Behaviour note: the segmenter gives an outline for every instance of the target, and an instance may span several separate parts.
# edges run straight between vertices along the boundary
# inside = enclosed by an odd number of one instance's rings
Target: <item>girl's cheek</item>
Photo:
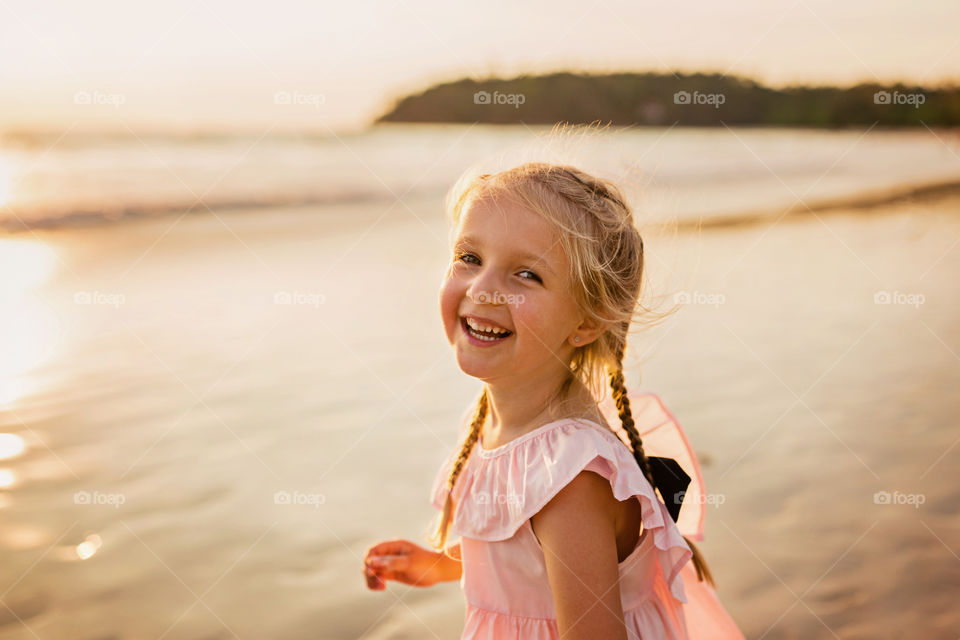
[[[445,331],[448,339],[454,338],[457,320],[459,316],[458,312],[461,299],[465,290],[455,278],[451,278],[448,274],[441,287],[439,296],[440,300],[440,310]]]

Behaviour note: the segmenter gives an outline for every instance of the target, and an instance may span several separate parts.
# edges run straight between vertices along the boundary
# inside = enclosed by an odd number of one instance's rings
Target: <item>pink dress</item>
[[[632,392],[630,396],[635,419],[648,454],[673,456],[692,478],[677,524],[642,473],[621,435],[594,421],[570,418],[551,422],[489,451],[479,441],[461,471],[453,494],[455,513],[450,530],[460,536],[463,573],[460,583],[467,602],[462,640],[557,640],[559,636],[553,597],[547,575],[543,552],[529,520],[582,470],[594,471],[608,480],[618,501],[635,497],[641,502],[643,529],[633,550],[619,565],[621,600],[629,639],[744,639],[709,585],[697,581],[690,549],[682,535],[701,540],[703,519],[702,478],[684,434],[655,395]],[[448,473],[458,451],[454,450],[438,471],[430,494],[433,506],[443,509]],[[465,436],[471,411],[464,415],[458,442]],[[610,416],[610,403],[602,409]]]

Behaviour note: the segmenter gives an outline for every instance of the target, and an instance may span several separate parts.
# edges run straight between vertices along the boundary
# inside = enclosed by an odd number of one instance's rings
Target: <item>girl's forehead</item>
[[[558,230],[541,216],[518,205],[510,205],[499,208],[494,205],[492,209],[487,207],[465,210],[455,234],[454,242],[488,253],[497,253],[531,262],[552,275],[562,275],[568,266],[567,259],[560,242]]]
[[[529,236],[538,236],[547,239],[555,235],[556,231],[551,223],[538,214],[515,202],[507,199],[485,198],[466,202],[458,226],[459,235],[475,235],[479,234],[488,235],[525,236],[529,241]]]

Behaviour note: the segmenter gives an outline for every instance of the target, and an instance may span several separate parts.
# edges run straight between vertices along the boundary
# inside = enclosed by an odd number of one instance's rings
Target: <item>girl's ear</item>
[[[580,347],[591,343],[600,337],[609,327],[612,324],[608,322],[602,322],[588,318],[583,320],[580,324],[568,338],[568,342],[575,347]]]

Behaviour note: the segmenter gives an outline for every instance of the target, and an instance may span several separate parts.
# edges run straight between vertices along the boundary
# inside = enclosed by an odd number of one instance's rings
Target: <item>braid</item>
[[[642,441],[636,428],[624,382],[622,363],[625,347],[625,340],[619,340],[614,354],[618,366],[610,372],[610,384],[620,420],[629,437],[632,446],[634,457],[646,478],[652,487],[656,487],[654,476],[644,451]]]
[[[616,365],[609,373],[610,383],[613,398],[615,402],[622,425],[628,436],[632,446],[634,457],[651,486],[656,489],[656,485],[649,462],[643,448],[642,440],[636,427],[633,419],[628,396],[624,383],[623,368],[622,364],[625,348],[626,332],[629,327],[629,322],[623,322],[624,337],[617,342],[614,352]],[[700,551],[688,537],[683,536],[693,554],[693,561],[699,582],[706,580],[715,589],[716,585],[705,559]]]
[[[429,541],[434,548],[443,548],[443,552],[447,554],[445,546],[448,535],[448,530],[454,507],[452,495],[456,481],[474,446],[478,439],[483,424],[486,418],[488,407],[488,396],[486,387],[484,387],[475,409],[468,434],[462,446],[458,457],[451,468],[451,472],[446,484],[448,490],[438,530],[431,535]]]
[[[559,195],[585,209],[606,208],[608,203],[621,210],[625,210],[626,206],[623,200],[612,185],[608,185],[585,174],[578,175],[579,171],[572,167],[558,166],[547,171],[563,177],[554,187]]]
[[[563,172],[571,177],[591,194],[600,198],[605,198],[622,209],[626,209],[627,207],[620,195],[607,185],[600,181],[592,177],[585,174],[581,176],[578,172],[570,167],[557,167],[557,169]]]

